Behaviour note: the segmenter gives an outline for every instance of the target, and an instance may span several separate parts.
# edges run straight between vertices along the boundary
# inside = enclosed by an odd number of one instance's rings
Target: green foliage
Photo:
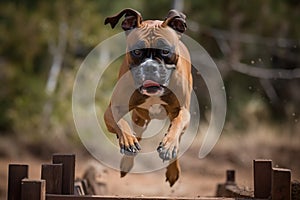
[[[23,1],[5,1],[0,2],[0,86],[0,134],[7,132],[13,132],[19,134],[34,134],[43,132],[45,104],[50,101],[54,107],[47,121],[49,126],[46,130],[63,134],[74,131],[71,107],[71,98],[74,79],[81,62],[88,52],[100,42],[115,33],[122,31],[119,25],[113,31],[103,23],[106,16],[112,15],[127,7],[131,7],[140,11],[145,19],[163,19],[173,5],[173,1],[148,0],[131,1],[127,0],[117,1],[112,0],[94,1],[90,0],[84,1],[79,0],[69,1],[64,0],[44,1],[29,0]],[[259,37],[268,38],[291,38],[297,41],[300,35],[299,18],[299,2],[294,0],[283,1],[259,0],[252,1],[216,0],[207,1],[185,0],[184,5],[184,11],[187,16],[189,27],[192,23],[200,28],[196,32],[189,29],[188,34],[200,42],[213,58],[228,59],[221,51],[215,38],[207,31],[211,28],[226,30],[230,32],[236,29],[241,33],[249,33]],[[251,77],[227,70],[223,77],[226,84],[229,106],[228,112],[229,120],[237,125],[246,124],[249,112],[245,111],[246,107],[254,102],[259,102],[259,109],[263,112],[286,116],[293,112],[297,118],[299,114],[297,110],[299,95],[290,88],[294,88],[298,81],[280,83],[274,85],[279,98],[287,94],[286,103],[281,105],[281,109],[269,103],[268,97],[257,78]],[[250,65],[253,60],[257,63],[258,58],[264,61],[260,65],[269,68],[274,67],[273,54],[280,52],[280,55],[290,55],[290,47],[278,47],[277,43],[270,45],[263,39],[258,43],[245,43],[239,44],[239,60]],[[45,89],[54,54],[53,49],[59,43],[61,25],[67,29],[67,45],[66,50],[63,54],[63,62],[56,89],[53,95],[47,96]],[[96,100],[102,112],[107,104],[113,86],[116,79],[116,72],[121,61],[116,61],[105,73],[103,82],[99,84]],[[299,40],[291,51],[295,55],[299,55]],[[294,68],[300,64],[297,57],[293,64]],[[287,63],[285,59],[279,67],[284,67]],[[273,119],[267,114],[266,119]],[[204,98],[203,102],[207,102],[207,97]],[[239,18],[236,24],[232,23]]]
[[[23,3],[11,1],[0,4],[3,11],[0,15],[0,37],[1,45],[0,49],[1,61],[1,71],[4,77],[1,81],[1,85],[7,86],[0,94],[0,108],[1,112],[0,123],[1,130],[8,130],[21,133],[41,132],[40,126],[43,122],[43,108],[47,99],[51,98],[54,103],[54,115],[50,119],[50,123],[55,123],[56,119],[70,119],[71,113],[71,100],[72,82],[67,83],[67,77],[74,75],[78,59],[75,55],[77,51],[95,46],[101,39],[101,31],[100,27],[103,17],[99,14],[98,5],[92,2],[86,3],[82,1],[72,1],[72,5],[67,1],[55,1],[50,4],[46,1],[40,1],[29,3]],[[68,46],[64,56],[63,71],[58,82],[62,84],[57,89],[56,94],[64,94],[61,96],[47,97],[45,91],[46,83],[53,58],[53,52],[51,52],[51,45],[54,46],[58,43],[59,37],[59,27],[61,23],[65,23],[68,30],[67,44]]]

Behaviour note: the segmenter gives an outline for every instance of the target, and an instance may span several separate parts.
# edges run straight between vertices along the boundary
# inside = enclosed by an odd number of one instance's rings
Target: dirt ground
[[[76,177],[82,177],[85,171],[91,166],[95,167],[97,172],[97,179],[99,183],[103,183],[101,191],[104,195],[129,196],[173,196],[186,197],[209,196],[214,196],[216,191],[217,184],[225,182],[225,173],[227,169],[232,169],[236,170],[236,180],[237,184],[246,188],[253,188],[252,171],[252,165],[253,159],[257,159],[264,158],[273,160],[273,166],[292,169],[292,180],[300,180],[300,160],[298,159],[300,154],[300,140],[298,135],[291,136],[271,134],[272,131],[262,128],[253,133],[253,131],[237,136],[224,132],[213,150],[208,156],[203,159],[198,159],[199,145],[200,140],[197,140],[190,148],[180,159],[182,170],[181,176],[178,182],[171,188],[165,180],[165,169],[154,172],[142,174],[128,174],[125,178],[120,178],[119,172],[108,168],[102,165],[86,153],[76,152],[77,156],[76,167]],[[8,163],[25,163],[30,165],[29,170],[29,177],[35,179],[39,179],[40,175],[40,168],[41,164],[50,163],[51,157],[49,153],[49,158],[41,159],[27,153],[24,153],[18,156],[0,156],[0,199],[6,199]]]

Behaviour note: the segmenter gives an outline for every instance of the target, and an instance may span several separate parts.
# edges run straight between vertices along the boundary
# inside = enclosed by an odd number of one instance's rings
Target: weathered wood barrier
[[[28,165],[9,164],[8,189],[8,200],[72,200],[101,200],[105,199],[114,200],[137,200],[142,199],[166,200],[175,199],[180,200],[198,199],[202,200],[206,199],[213,200],[239,199],[243,200],[248,199],[268,199],[279,200],[300,199],[300,186],[299,182],[291,182],[291,171],[287,169],[272,168],[272,160],[253,160],[254,191],[248,191],[239,187],[235,182],[235,170],[227,170],[226,182],[222,184],[218,184],[217,189],[216,197],[197,197],[193,198],[175,197],[130,197],[108,196],[97,196],[89,194],[86,181],[82,180],[75,181],[75,154],[54,154],[52,157],[52,164],[43,164],[41,167],[41,180],[33,180],[28,177]]]
[[[239,187],[235,182],[235,170],[227,170],[226,175],[226,182],[223,184],[218,184],[217,189],[216,196],[231,197],[262,199],[282,200],[286,200],[290,199],[295,200],[300,200],[300,183],[296,181],[291,182],[291,170],[287,169],[277,168],[272,168],[272,162],[273,161],[269,160],[258,159],[253,161],[253,176],[254,190],[250,191],[244,188]]]

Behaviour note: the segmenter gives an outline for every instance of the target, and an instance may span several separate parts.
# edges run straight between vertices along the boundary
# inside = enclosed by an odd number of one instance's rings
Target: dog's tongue
[[[143,83],[143,87],[145,88],[152,87],[160,87],[160,84],[151,80],[145,80]]]

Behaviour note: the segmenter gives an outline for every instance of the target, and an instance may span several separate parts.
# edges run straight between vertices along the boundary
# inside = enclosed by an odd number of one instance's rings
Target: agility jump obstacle
[[[239,187],[235,182],[235,170],[226,170],[226,179],[225,183],[217,185],[216,197],[197,197],[191,198],[177,197],[129,197],[88,195],[87,190],[87,185],[85,180],[75,181],[75,154],[53,154],[52,159],[52,164],[43,164],[41,167],[41,180],[33,180],[28,177],[29,165],[9,164],[8,181],[8,189],[7,194],[8,200],[87,200],[101,200],[105,199],[112,200],[141,200],[145,199],[162,200],[171,200],[169,199],[184,200],[196,199],[203,200],[216,200],[239,199],[243,200],[248,199],[258,199],[287,200],[291,199],[300,200],[300,182],[291,182],[291,171],[288,169],[272,168],[272,160],[254,160],[253,165],[254,191],[248,191]]]

